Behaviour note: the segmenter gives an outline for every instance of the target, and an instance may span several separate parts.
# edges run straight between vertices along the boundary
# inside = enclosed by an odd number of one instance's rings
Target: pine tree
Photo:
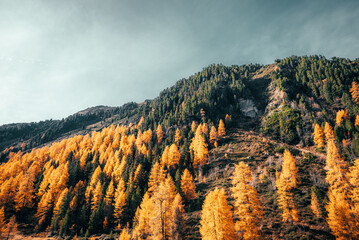
[[[163,133],[162,126],[159,124],[156,130],[157,139],[158,143],[161,143],[163,137]]]
[[[282,171],[276,180],[276,184],[278,196],[278,205],[282,212],[282,216],[283,222],[288,222],[286,221],[291,220],[295,222],[299,222],[299,214],[294,202],[293,194],[294,193],[290,191],[297,186],[297,174],[298,170],[295,164],[295,160],[289,151],[286,149],[284,152],[283,158]]]
[[[195,183],[193,182],[193,178],[191,174],[188,170],[189,169],[185,169],[183,172],[181,179],[181,190],[183,194],[184,199],[189,200],[191,200],[197,198],[197,194],[195,188]]]
[[[359,104],[359,84],[353,81],[352,84],[352,89],[351,87],[350,92],[354,101],[355,101],[355,103]]]
[[[317,146],[318,149],[322,149],[324,146],[324,131],[323,133],[322,129],[319,124],[316,124],[315,126],[313,136],[314,134],[314,142]]]
[[[227,202],[226,195],[224,189],[220,189],[216,188],[207,195],[204,201],[203,205],[201,218],[200,223],[200,232],[202,239],[207,240],[228,240],[237,239],[234,226],[231,209]]]
[[[236,231],[240,234],[241,239],[261,239],[261,233],[260,229],[263,218],[263,207],[258,194],[254,187],[250,185],[253,180],[252,173],[248,166],[246,166],[244,162],[239,162],[235,167],[232,180],[232,194],[234,198],[235,213],[238,217],[238,220],[235,224]]]
[[[224,123],[222,119],[219,121],[218,130],[218,137],[222,138],[226,133],[226,131]]]

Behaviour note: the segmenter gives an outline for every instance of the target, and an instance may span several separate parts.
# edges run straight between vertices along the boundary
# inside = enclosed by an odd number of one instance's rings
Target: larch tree
[[[121,220],[123,211],[126,203],[126,199],[125,184],[123,180],[121,179],[116,189],[115,195],[114,206],[114,213],[113,215],[115,220],[115,224],[119,225],[119,224]]]
[[[216,129],[215,126],[212,126],[210,132],[210,143],[214,146],[216,147],[218,139],[218,134]]]
[[[148,192],[151,197],[153,195],[151,194],[157,190],[160,183],[164,181],[166,177],[166,171],[165,171],[163,166],[161,166],[157,161],[152,167],[149,178],[148,183]]]
[[[315,124],[314,133],[313,132],[314,138],[314,142],[316,145],[318,149],[322,149],[325,146],[324,133],[322,129],[319,124]]]
[[[199,126],[194,137],[190,145],[190,150],[193,150],[194,159],[193,160],[193,165],[196,169],[199,166],[203,166],[207,164],[208,154],[208,149],[205,140],[202,135],[201,128],[200,130]]]
[[[221,189],[216,188],[208,194],[205,199],[203,204],[201,217],[200,222],[200,232],[202,239],[207,240],[233,240],[238,238],[235,232],[231,208],[227,203],[226,194],[223,188]]]
[[[176,144],[172,144],[169,149],[168,158],[168,164],[167,162],[168,167],[174,167],[174,166],[179,164],[180,157],[180,153],[178,149]]]
[[[187,200],[191,200],[197,198],[196,187],[194,181],[193,183],[193,178],[191,174],[188,170],[189,169],[185,169],[183,172],[181,179],[181,190],[183,194],[184,199]]]
[[[161,159],[161,165],[163,166],[168,164],[169,154],[169,146],[166,146],[162,154]]]
[[[357,239],[359,236],[358,226],[356,223],[357,219],[351,212],[352,207],[351,206],[350,195],[351,188],[347,174],[348,172],[348,165],[340,155],[334,141],[328,142],[327,151],[326,167],[325,168],[327,172],[326,180],[329,185],[328,193],[328,198],[329,200],[326,206],[327,213],[327,222],[334,235],[339,239]]]
[[[157,140],[158,143],[162,143],[161,142],[163,138],[163,132],[161,124],[159,124],[156,130]]]
[[[103,196],[102,191],[102,186],[100,181],[98,181],[96,185],[96,187],[94,191],[93,190],[93,195],[91,201],[91,210],[93,210],[97,207],[101,200]]]
[[[344,110],[339,110],[336,115],[336,124],[340,127],[343,121],[344,120],[348,120],[349,118],[349,117],[346,111]]]
[[[131,240],[131,236],[128,231],[127,228],[124,228],[121,232],[121,233],[118,240]]]
[[[355,231],[358,232],[359,226],[359,159],[356,159],[353,166],[351,168],[350,166],[349,178],[349,182],[351,186],[350,194],[349,196],[351,200],[351,215],[354,216],[355,222]]]
[[[196,131],[196,128],[197,126],[195,121],[192,121],[191,127],[191,131],[194,132]]]
[[[263,219],[263,206],[260,200],[258,192],[255,189],[251,184],[253,182],[253,178],[252,173],[248,166],[243,162],[239,162],[235,167],[232,179],[232,194],[234,198],[234,212],[238,218],[238,220],[235,224],[235,228],[241,239],[248,240],[256,239],[260,239],[262,235],[261,230],[261,226]]]
[[[133,232],[133,239],[149,239],[151,231],[150,220],[152,218],[153,206],[153,202],[150,197],[148,193],[149,192],[146,192],[139,207],[137,209],[135,214]]]
[[[350,90],[351,95],[355,103],[359,104],[359,85],[358,83],[353,81],[352,84],[352,86]]]
[[[4,208],[3,206],[0,210],[0,237],[3,236],[4,232],[5,233],[6,228],[5,215]]]
[[[172,227],[173,224],[172,219],[172,210],[173,202],[177,193],[172,178],[168,175],[165,180],[165,181],[161,182],[157,190],[153,194],[151,198],[153,202],[153,211],[151,215],[150,221],[151,231],[151,239],[171,239]]]
[[[184,234],[186,231],[186,221],[184,208],[180,194],[177,193],[177,194],[172,204],[172,208],[171,225],[172,225],[171,230],[171,239],[176,240],[184,239]]]
[[[355,122],[354,124],[356,127],[359,126],[359,115],[356,115]]]
[[[175,144],[178,146],[179,146],[181,138],[181,133],[179,129],[177,128],[175,133],[174,140]]]
[[[312,189],[311,194],[311,206],[310,206],[312,211],[315,216],[319,218],[320,216],[321,218],[321,214],[320,205],[316,194]]]
[[[220,138],[224,136],[225,136],[226,132],[225,126],[223,121],[222,118],[219,122],[218,129],[218,137],[220,137]]]
[[[277,199],[278,203],[278,207],[281,209],[283,222],[291,221],[298,222],[299,220],[299,214],[294,202],[293,194],[292,189],[297,188],[297,174],[298,170],[295,163],[295,160],[291,153],[286,149],[283,155],[283,159],[282,170],[276,180],[276,184],[278,197]]]
[[[335,139],[335,137],[333,129],[328,122],[325,122],[324,132],[327,144],[330,141],[334,141]]]

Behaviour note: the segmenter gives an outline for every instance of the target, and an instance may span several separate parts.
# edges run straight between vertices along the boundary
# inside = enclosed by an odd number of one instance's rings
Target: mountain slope
[[[14,215],[21,231],[28,234],[50,232],[56,235],[83,235],[118,232],[126,225],[132,234],[154,234],[138,229],[141,209],[156,203],[155,199],[176,194],[161,192],[150,184],[158,178],[167,179],[166,186],[184,197],[181,187],[181,176],[185,168],[193,175],[198,196],[194,199],[183,199],[187,228],[183,237],[190,239],[200,239],[199,220],[204,199],[215,187],[225,187],[230,205],[234,202],[230,189],[234,164],[243,161],[250,167],[254,177],[252,184],[257,190],[264,205],[264,218],[262,231],[266,239],[334,239],[325,220],[328,185],[325,180],[325,152],[313,146],[313,130],[315,122],[324,127],[325,121],[335,127],[333,133],[341,154],[350,167],[359,152],[359,129],[356,122],[358,107],[349,93],[351,82],[359,82],[359,62],[336,58],[329,60],[319,56],[305,57],[293,56],[266,66],[256,65],[230,66],[212,65],[164,90],[158,97],[140,104],[130,103],[119,108],[97,107],[84,110],[60,121],[54,120],[37,123],[0,126],[1,146],[6,149],[1,153],[0,204],[4,208],[6,223]],[[294,201],[300,211],[300,222],[283,222],[277,200],[276,173],[281,171],[283,149],[289,149],[294,156],[299,169],[298,186],[293,191]],[[317,194],[322,216],[315,217],[310,208],[312,190]],[[227,135],[216,138],[210,134],[211,129],[219,130],[219,119],[224,119]],[[335,116],[343,107],[347,114],[339,124]],[[155,171],[157,163],[164,167]],[[240,217],[234,214],[234,221]],[[159,173],[155,178],[153,171]]]

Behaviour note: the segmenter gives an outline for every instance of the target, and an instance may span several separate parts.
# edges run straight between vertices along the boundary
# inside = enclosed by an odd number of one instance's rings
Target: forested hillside
[[[130,103],[118,108],[100,107],[87,109],[60,121],[47,121],[38,123],[5,125],[0,127],[1,145],[0,186],[0,235],[5,236],[68,236],[82,238],[99,235],[125,239],[357,239],[359,235],[358,191],[359,121],[359,61],[339,58],[327,59],[321,56],[301,57],[291,56],[266,66],[255,64],[236,66],[210,65],[187,79],[180,80],[173,86],[162,91],[157,98],[139,104]]]

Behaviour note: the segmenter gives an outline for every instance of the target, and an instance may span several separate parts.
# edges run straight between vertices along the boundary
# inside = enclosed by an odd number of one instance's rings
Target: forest
[[[291,56],[266,66],[255,64],[236,66],[210,65],[187,79],[180,80],[174,86],[162,91],[157,98],[139,104],[133,103],[117,108],[74,115],[53,125],[52,121],[18,127],[3,126],[0,131],[3,136],[0,171],[0,234],[5,240],[18,235],[87,239],[100,236],[116,239],[359,239],[359,107],[359,61],[339,58],[327,59],[321,56]],[[247,116],[243,100],[253,102],[257,115]]]

